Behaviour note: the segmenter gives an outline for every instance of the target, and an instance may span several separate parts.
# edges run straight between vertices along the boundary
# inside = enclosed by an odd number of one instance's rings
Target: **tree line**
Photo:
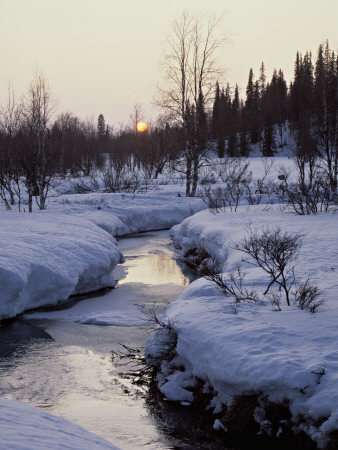
[[[45,209],[47,198],[56,181],[69,176],[76,177],[80,176],[91,177],[96,171],[105,169],[108,162],[115,175],[121,176],[125,169],[130,171],[143,170],[146,178],[157,178],[170,159],[176,159],[180,144],[181,134],[179,128],[168,124],[154,125],[149,133],[138,133],[135,126],[122,129],[114,134],[106,123],[102,113],[96,120],[90,119],[83,120],[71,113],[61,113],[54,119],[56,104],[47,80],[41,72],[36,72],[26,95],[18,101],[15,97],[13,88],[9,85],[7,101],[0,107],[0,197],[8,210],[17,203],[20,212],[23,198],[28,198],[28,211],[32,213],[34,200],[40,209]]]
[[[338,93],[337,89],[338,57],[326,41],[326,45],[320,44],[317,53],[316,61],[312,63],[312,56],[310,52],[306,52],[304,56],[297,52],[294,68],[294,78],[288,87],[282,70],[274,70],[270,82],[266,79],[264,63],[262,62],[258,79],[255,80],[252,68],[249,73],[245,99],[240,101],[237,84],[232,94],[229,84],[221,88],[217,81],[215,91],[215,97],[212,108],[211,121],[211,135],[217,144],[218,155],[223,157],[226,151],[229,156],[248,156],[250,150],[249,145],[259,143],[263,156],[273,156],[276,146],[284,144],[283,135],[284,129],[283,125],[287,122],[296,142],[297,151],[309,156],[319,151],[323,147],[337,146],[337,125]]]
[[[288,87],[282,70],[274,70],[270,82],[266,78],[264,63],[261,64],[258,80],[250,68],[245,99],[240,98],[238,86],[222,85],[223,72],[218,62],[217,53],[227,41],[227,36],[219,31],[220,21],[216,17],[203,18],[183,13],[179,19],[174,20],[163,58],[161,82],[158,87],[155,102],[162,112],[158,120],[143,133],[137,132],[137,124],[142,118],[142,107],[136,103],[131,118],[131,125],[115,132],[106,122],[102,114],[96,119],[83,120],[70,113],[61,113],[55,118],[55,102],[47,81],[42,73],[36,72],[24,99],[15,100],[13,88],[9,88],[7,101],[0,107],[0,197],[9,210],[16,200],[21,209],[22,189],[28,198],[28,210],[32,211],[34,197],[39,208],[44,210],[47,198],[55,179],[67,176],[91,176],[97,169],[104,170],[112,190],[127,172],[141,171],[146,179],[157,178],[166,165],[185,177],[187,197],[196,195],[201,168],[210,163],[210,154],[216,151],[219,157],[247,157],[253,145],[258,144],[263,156],[273,156],[277,145],[284,146],[286,123],[294,138],[295,152],[301,167],[314,167],[318,157],[325,161],[325,169],[333,187],[337,185],[338,107],[338,59],[327,43],[319,45],[315,63],[308,51],[304,56],[297,52],[293,79]]]

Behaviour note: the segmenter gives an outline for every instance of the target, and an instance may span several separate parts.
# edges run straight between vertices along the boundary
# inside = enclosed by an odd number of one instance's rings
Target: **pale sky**
[[[229,82],[232,87],[237,81],[244,94],[250,67],[258,78],[261,61],[265,63],[267,79],[271,78],[273,69],[282,68],[288,83],[293,75],[293,66],[297,49],[303,53],[308,50],[316,54],[319,44],[328,39],[332,50],[338,51],[338,0],[206,0],[142,0],[0,0],[0,41],[1,51],[0,86],[0,104],[4,103],[7,93],[8,81],[12,82],[17,97],[27,91],[35,69],[41,70],[48,80],[58,104],[58,112],[71,112],[83,118],[94,116],[95,120],[101,112],[108,123],[116,126],[127,123],[135,102],[143,103],[145,121],[157,115],[151,104],[160,75],[159,64],[166,34],[170,31],[172,20],[186,10],[192,13],[223,15],[223,30],[231,35],[232,43],[226,45],[222,54],[226,74],[222,84]]]

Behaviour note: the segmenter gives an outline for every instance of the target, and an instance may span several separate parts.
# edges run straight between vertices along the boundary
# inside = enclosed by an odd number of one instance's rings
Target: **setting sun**
[[[138,122],[137,125],[137,130],[138,132],[142,132],[146,131],[148,127],[146,123],[144,122]]]

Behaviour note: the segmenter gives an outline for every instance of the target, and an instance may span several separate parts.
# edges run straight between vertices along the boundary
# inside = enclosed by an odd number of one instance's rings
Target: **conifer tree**
[[[262,63],[260,69],[259,86],[260,98],[263,98],[265,94],[266,84],[266,79],[264,62],[262,60]]]
[[[223,110],[220,89],[218,81],[216,84],[215,97],[212,114],[212,122],[211,129],[213,139],[216,141],[216,145],[218,153],[218,155],[220,158],[224,157],[224,125]]]
[[[262,148],[262,155],[265,157],[270,157],[274,155],[274,152],[276,147],[275,134],[274,127],[272,121],[270,117],[268,117],[264,128],[264,132]]]
[[[291,91],[290,92],[291,115],[296,139],[297,149],[297,153],[305,156],[308,158],[313,157],[314,148],[311,133],[311,129],[313,109],[313,92],[314,84],[312,58],[311,53],[307,52],[304,57],[297,52],[297,55],[295,65],[295,75]]]
[[[106,131],[105,120],[103,115],[101,113],[98,118],[98,122],[97,126],[98,132],[98,136],[104,136]]]
[[[325,47],[319,46],[315,68],[314,97],[314,127],[317,149],[322,159],[333,192],[337,187],[338,181],[338,129],[337,124],[338,112],[337,89],[337,66],[335,54],[331,52],[327,41]]]
[[[227,83],[226,89],[222,91],[221,103],[222,111],[222,119],[224,126],[224,136],[222,137],[228,138],[232,132],[236,130],[236,119],[233,113],[231,96],[230,87],[229,83]]]
[[[254,77],[252,68],[250,68],[248,82],[246,89],[246,97],[245,106],[248,111],[250,111],[252,108],[254,101]]]
[[[229,157],[234,157],[238,156],[238,149],[237,134],[235,133],[231,133],[230,137],[229,135],[228,144],[227,153]]]
[[[238,112],[240,108],[239,92],[238,85],[236,84],[233,101],[232,102],[232,107],[233,113],[237,115]]]
[[[249,77],[247,86],[246,90],[245,113],[245,118],[246,128],[249,130],[250,134],[251,143],[254,144],[258,142],[260,138],[260,129],[259,106],[259,81],[254,82],[254,77],[252,67],[249,72]]]
[[[240,137],[239,150],[240,156],[247,157],[249,156],[250,150],[247,139],[246,134],[246,133],[243,129],[240,133]]]

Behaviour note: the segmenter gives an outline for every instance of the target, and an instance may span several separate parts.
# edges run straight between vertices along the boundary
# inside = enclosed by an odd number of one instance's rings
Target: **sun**
[[[146,131],[148,127],[146,123],[141,121],[137,123],[137,131],[140,132],[144,132]]]

